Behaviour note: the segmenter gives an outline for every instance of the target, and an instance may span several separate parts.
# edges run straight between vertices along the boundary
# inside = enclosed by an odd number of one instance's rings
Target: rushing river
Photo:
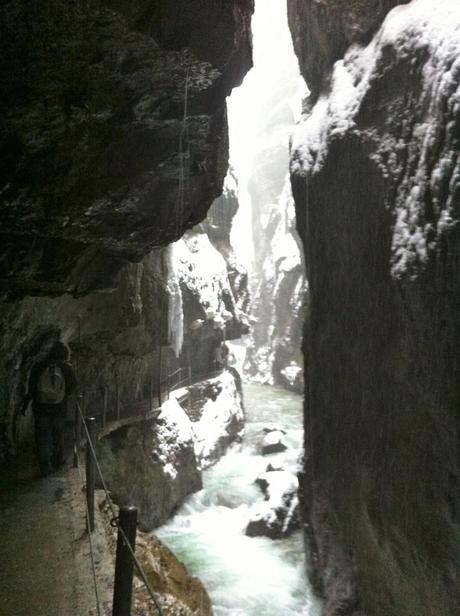
[[[303,543],[300,531],[284,540],[272,540],[264,537],[250,538],[245,536],[244,531],[250,516],[251,506],[263,500],[262,492],[254,483],[255,478],[264,470],[269,462],[287,465],[294,464],[300,452],[302,441],[302,404],[300,396],[269,386],[246,384],[244,388],[246,415],[246,429],[243,443],[232,447],[218,463],[203,473],[204,489],[189,498],[172,520],[157,531],[158,535],[205,585],[212,600],[215,616],[319,616],[318,606],[309,591],[304,571]],[[286,452],[264,456],[256,453],[262,427],[271,422],[279,423],[287,432],[286,439],[289,447]]]

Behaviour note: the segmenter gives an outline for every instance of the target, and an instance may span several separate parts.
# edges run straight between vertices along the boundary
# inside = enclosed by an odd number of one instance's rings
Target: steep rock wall
[[[19,412],[26,392],[28,375],[33,364],[45,355],[53,341],[60,337],[70,345],[77,374],[85,412],[96,417],[100,426],[104,412],[112,421],[120,412],[121,417],[136,414],[150,400],[154,405],[158,404],[158,384],[165,381],[179,365],[191,368],[191,377],[203,377],[215,370],[215,349],[222,341],[223,313],[227,320],[227,335],[238,337],[247,327],[245,314],[238,307],[247,295],[245,284],[231,284],[225,260],[212,246],[203,229],[189,232],[176,246],[176,265],[171,264],[170,248],[152,251],[140,263],[125,266],[115,279],[114,289],[110,292],[91,293],[78,299],[67,295],[55,298],[31,297],[0,304],[0,347],[3,351],[0,361],[2,378],[0,382],[0,460],[10,457],[30,441],[32,420],[30,411],[24,419]],[[181,342],[177,336],[185,338],[185,346],[177,348],[178,358],[173,348]],[[198,320],[201,326],[197,331],[193,325]]]
[[[299,231],[304,242],[311,296],[305,348],[308,359],[305,418],[306,461],[302,487],[302,506],[310,551],[310,575],[318,591],[324,595],[326,615],[407,616],[431,614],[455,615],[458,605],[459,460],[458,441],[460,311],[459,307],[460,187],[459,146],[460,124],[460,11],[456,2],[416,0],[385,13],[396,3],[352,3],[351,9],[342,11],[342,3],[290,0],[290,20],[301,69],[314,93],[291,147],[291,171]]]
[[[152,379],[157,380],[160,372],[161,347],[168,344],[167,312],[169,299],[164,274],[164,256],[158,251],[147,255],[140,264],[127,265],[117,276],[115,289],[109,293],[93,293],[77,299],[67,295],[55,298],[29,297],[17,301],[1,303],[0,345],[3,351],[0,363],[1,374],[0,421],[1,431],[0,458],[7,457],[30,436],[31,413],[22,418],[19,411],[26,392],[28,375],[33,364],[45,355],[53,341],[60,337],[70,344],[73,356],[72,360],[78,375],[80,391],[85,397],[84,403],[88,412],[100,419],[105,401],[108,414],[114,416],[118,404],[123,414],[129,414],[132,406],[145,396],[146,388]]]
[[[312,98],[316,99],[321,89],[327,89],[334,62],[342,58],[349,45],[356,43],[364,45],[368,43],[386,15],[394,6],[408,2],[410,0],[350,0],[346,5],[340,0],[288,0],[288,16],[295,52],[299,59],[300,70],[305,79],[312,94]]]
[[[4,3],[0,10],[1,78],[5,88],[1,103],[0,148],[4,162],[1,173],[0,206],[2,246],[0,250],[1,323],[0,332],[0,461],[9,455],[30,433],[31,419],[18,416],[30,368],[59,335],[70,344],[88,412],[101,416],[104,404],[112,415],[116,406],[126,415],[145,396],[151,384],[166,376],[174,364],[172,352],[168,348],[175,319],[168,323],[175,292],[168,273],[168,257],[161,248],[200,220],[221,190],[227,167],[227,137],[225,97],[251,65],[250,16],[253,8],[251,0],[226,3],[219,9],[211,2],[188,2],[186,6],[162,2],[71,3],[50,0],[32,8],[15,1]],[[238,329],[240,320],[235,315],[233,328]]]
[[[109,2],[101,4],[50,0],[30,6],[15,0],[1,4],[0,15],[0,37],[2,48],[0,78],[4,87],[0,108],[0,152],[3,162],[0,179],[0,214],[2,218],[0,261],[0,278],[4,296],[72,293],[76,295],[112,285],[114,275],[126,260],[139,260],[154,247],[167,244],[204,218],[212,200],[220,194],[227,167],[227,132],[225,98],[251,65],[250,15],[253,9],[252,0],[237,0],[217,5],[213,2]]]

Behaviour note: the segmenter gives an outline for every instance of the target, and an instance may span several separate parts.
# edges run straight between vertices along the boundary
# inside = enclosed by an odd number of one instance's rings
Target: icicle
[[[182,295],[179,280],[176,272],[174,255],[175,247],[175,242],[168,247],[168,256],[167,263],[168,277],[167,284],[169,297],[168,316],[168,337],[171,345],[177,358],[180,355],[183,343],[183,308]]]

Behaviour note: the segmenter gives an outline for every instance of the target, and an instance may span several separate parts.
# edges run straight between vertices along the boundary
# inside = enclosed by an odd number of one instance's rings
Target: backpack
[[[41,404],[60,404],[65,401],[66,390],[66,386],[64,374],[62,368],[56,364],[50,364],[44,368],[44,369],[40,375],[37,385],[37,396],[36,401]]]

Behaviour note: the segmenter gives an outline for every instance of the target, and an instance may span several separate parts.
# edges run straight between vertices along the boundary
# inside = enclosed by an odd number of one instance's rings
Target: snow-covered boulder
[[[121,504],[133,504],[139,508],[139,525],[142,530],[150,530],[165,522],[189,495],[202,487],[201,471],[219,459],[230,443],[241,437],[244,426],[244,413],[240,391],[236,378],[229,370],[221,375],[190,388],[201,393],[201,398],[195,400],[192,408],[185,410],[178,401],[185,390],[178,390],[172,393],[169,400],[163,403],[161,413],[156,419],[123,426],[107,435],[98,442],[98,452],[104,476],[117,502]]]
[[[172,398],[163,404],[161,413],[157,419],[120,427],[98,442],[98,455],[106,482],[117,503],[135,505],[139,511],[139,525],[142,530],[150,530],[165,522],[188,495],[200,489],[202,484],[195,451],[195,436],[191,422],[177,400]]]
[[[288,389],[295,391],[299,391],[303,380],[303,369],[296,361],[291,361],[286,367],[280,370],[280,377],[284,386]]]
[[[234,376],[230,371],[224,371],[221,375],[191,388],[193,406],[188,412],[192,421],[195,443],[195,452],[200,469],[205,469],[221,457],[230,443],[241,438],[244,427],[244,413],[241,394]]]
[[[286,469],[281,465],[276,465],[269,463],[266,468],[266,472],[280,471],[284,471]]]
[[[287,446],[284,439],[284,432],[279,430],[272,430],[265,435],[261,444],[261,451],[262,455],[267,455],[269,454],[282,452],[286,450]]]
[[[246,528],[246,536],[267,536],[274,539],[284,537],[288,535],[299,527],[298,516],[298,499],[297,495],[298,485],[297,476],[287,471],[277,470],[263,473],[257,477],[256,482],[261,488],[265,495],[266,500],[254,508],[251,518]]]
[[[280,433],[286,434],[286,430],[279,424],[273,422],[268,424],[263,427],[262,431],[266,434],[267,434],[274,431],[282,432]]]

